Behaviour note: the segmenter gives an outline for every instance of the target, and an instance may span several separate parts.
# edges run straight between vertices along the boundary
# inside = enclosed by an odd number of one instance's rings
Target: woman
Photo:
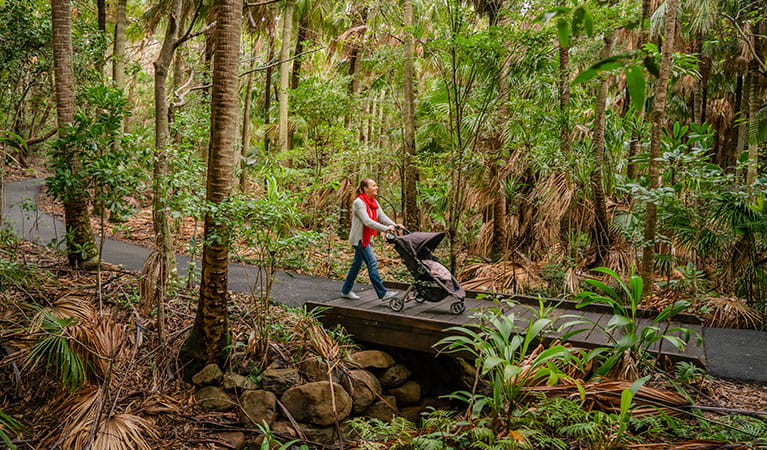
[[[383,212],[375,199],[379,188],[375,181],[369,178],[364,178],[357,189],[358,196],[353,203],[352,225],[349,236],[349,240],[355,250],[354,258],[341,291],[342,297],[350,299],[359,299],[360,297],[351,290],[353,286],[364,261],[368,270],[369,277],[378,297],[383,300],[387,300],[397,295],[397,291],[387,290],[381,280],[377,268],[377,261],[372,249],[372,239],[378,232],[393,231],[397,228],[405,228],[400,224],[396,224]]]

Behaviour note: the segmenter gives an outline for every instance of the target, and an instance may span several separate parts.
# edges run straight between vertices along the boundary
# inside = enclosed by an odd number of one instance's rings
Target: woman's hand
[[[401,230],[404,230],[405,228],[403,224],[396,224],[396,227]]]

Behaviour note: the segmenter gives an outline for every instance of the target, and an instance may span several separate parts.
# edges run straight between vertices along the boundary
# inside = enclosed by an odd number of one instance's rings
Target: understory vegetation
[[[690,363],[670,365],[643,350],[658,336],[647,331],[625,343],[636,330],[629,311],[616,310],[612,327],[619,329],[618,341],[592,351],[574,348],[564,340],[545,346],[545,337],[575,335],[579,318],[551,319],[552,305],[524,306],[496,299],[496,306],[474,316],[472,327],[457,327],[437,346],[445,354],[460,352],[472,368],[463,386],[445,394],[454,407],[426,412],[417,423],[398,416],[387,422],[359,417],[345,425],[346,448],[480,448],[659,448],[650,443],[665,443],[671,448],[714,448],[733,442],[755,449],[766,444],[767,422],[763,417],[732,414],[726,412],[756,413],[766,400],[752,395],[752,406],[725,402],[717,414],[706,412],[721,384]],[[161,334],[156,307],[145,316],[137,289],[137,275],[106,266],[100,285],[95,274],[69,270],[59,253],[4,236],[2,251],[2,314],[3,364],[1,438],[11,447],[116,448],[207,448],[223,430],[243,429],[249,437],[247,447],[267,442],[310,447],[317,445],[261,427],[249,428],[238,424],[237,413],[205,413],[191,408],[193,394],[176,375],[179,336],[191,327],[191,293],[180,285],[170,289],[166,298],[166,329]],[[336,370],[348,368],[347,355],[358,346],[341,329],[324,331],[314,313],[283,307],[272,307],[267,318],[271,349],[265,353],[258,345],[255,296],[235,295],[232,304],[232,367],[249,366],[251,380],[258,385],[261,371],[275,358],[298,361],[316,358]],[[729,389],[760,391],[760,386],[736,385]],[[524,313],[505,313],[509,308],[528,311]],[[670,339],[671,329],[658,337]],[[95,299],[102,298],[101,310]]]
[[[366,448],[716,448],[724,445],[767,446],[763,386],[727,385],[690,362],[672,362],[663,351],[689,349],[701,343],[697,325],[764,332],[767,318],[767,4],[756,0],[403,0],[0,0],[0,210],[18,207],[36,217],[38,207],[64,220],[66,227],[44,248],[20,240],[10,231],[30,224],[0,222],[0,439],[7,447],[86,448],[237,447],[220,441],[229,430],[246,434],[248,448],[320,447],[316,441],[271,430],[269,423],[247,427],[233,414],[202,413],[187,383],[210,363],[244,372],[255,386],[271,363],[311,358],[324,364],[331,382],[334,370],[346,371],[353,340],[344,329],[324,330],[317,312],[275,304],[275,283],[282,270],[342,280],[350,263],[351,206],[361,179],[371,177],[382,187],[377,200],[388,215],[411,230],[445,232],[445,244],[434,252],[461,284],[488,305],[434,347],[441,356],[459,357],[468,382],[444,393],[452,408],[432,410],[417,421],[359,418],[334,426],[339,445]],[[128,241],[152,248],[139,274],[109,265],[105,239]],[[7,182],[45,177],[44,194],[16,205],[3,205]],[[412,283],[412,275],[391,247],[376,245],[384,279]],[[247,295],[228,292],[229,262],[249,263]],[[581,334],[599,337],[597,348],[578,349],[573,342]],[[560,315],[559,302],[571,302],[577,313]],[[176,267],[176,253],[190,256],[189,267]],[[586,314],[597,307],[605,321]]]

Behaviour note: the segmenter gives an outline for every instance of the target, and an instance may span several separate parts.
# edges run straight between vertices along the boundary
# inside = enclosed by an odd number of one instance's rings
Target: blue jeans
[[[360,245],[352,246],[355,250],[353,261],[347,275],[341,291],[344,294],[350,292],[362,266],[363,260],[367,267],[370,280],[378,297],[381,298],[385,295],[387,291],[382,282],[377,268],[378,264],[371,245],[364,247]]]

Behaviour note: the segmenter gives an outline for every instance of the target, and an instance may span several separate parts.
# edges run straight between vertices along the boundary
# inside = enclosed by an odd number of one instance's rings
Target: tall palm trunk
[[[302,59],[299,55],[303,52],[304,42],[306,37],[308,22],[307,15],[306,13],[301,17],[294,51],[295,59],[293,60],[290,81],[290,89],[294,90],[298,88],[300,79],[302,63]],[[294,130],[290,127],[288,130],[288,149],[292,149],[294,146]]]
[[[116,22],[115,23],[112,62],[112,79],[114,87],[121,90],[125,90],[125,57],[126,35],[125,31],[126,27],[126,8],[127,0],[117,0]],[[114,147],[117,152],[120,147],[120,140],[115,138]],[[121,120],[120,131],[124,131],[124,120]]]
[[[417,205],[417,173],[414,163],[416,152],[415,134],[416,130],[414,96],[414,69],[413,65],[414,53],[414,40],[412,32],[413,22],[413,0],[405,0],[405,31],[403,71],[403,88],[405,113],[404,118],[404,171],[403,190],[404,218],[406,225],[415,229],[420,229],[420,216]]]
[[[106,34],[106,0],[97,0],[97,26],[100,33],[105,36]],[[106,59],[104,54],[98,55],[95,64],[96,68],[100,74],[104,72],[105,59]]]
[[[75,119],[76,103],[74,87],[73,54],[71,38],[70,0],[51,0],[52,28],[52,39],[54,62],[54,82],[57,112],[57,123],[60,135],[66,134],[66,127]],[[74,183],[74,187],[64,195],[63,201],[67,234],[67,251],[69,264],[76,267],[95,262],[98,257],[96,244],[90,222],[86,194]],[[81,165],[76,153],[65,147],[58,150],[64,153],[71,163],[72,175],[76,177]]]
[[[218,22],[215,31],[216,50],[214,55],[211,106],[211,133],[206,188],[207,204],[218,205],[231,194],[233,179],[233,157],[239,105],[238,93],[238,70],[242,3],[238,0],[219,0]],[[205,235],[199,301],[193,329],[182,347],[179,358],[186,365],[185,378],[189,378],[207,363],[225,363],[229,344],[231,340],[228,325],[228,259],[229,249],[224,239],[215,239],[214,236],[225,236],[229,231],[224,223],[208,214],[205,219]]]
[[[629,152],[627,156],[627,178],[631,180],[635,179],[637,170],[633,160],[639,153],[641,145],[642,128],[642,124],[644,120],[644,109],[635,112],[635,125],[632,131],[631,141],[629,147]],[[642,21],[638,47],[642,48],[649,38],[649,23],[651,8],[650,0],[643,0],[641,18]]]
[[[245,91],[245,98],[242,117],[241,143],[239,153],[239,158],[235,158],[235,164],[239,164],[240,168],[239,185],[239,190],[244,193],[247,183],[247,168],[245,162],[245,158],[250,145],[250,130],[252,97],[255,68],[255,64],[258,46],[257,47],[255,38],[252,43],[251,54],[250,72],[248,73]]]
[[[153,173],[153,222],[155,237],[155,245],[164,255],[168,275],[175,273],[175,256],[169,222],[169,212],[167,204],[167,191],[168,163],[166,150],[169,140],[169,107],[167,97],[167,81],[169,70],[177,45],[179,31],[178,20],[181,16],[182,0],[172,0],[165,36],[158,58],[154,63],[155,141],[155,159]]]
[[[270,124],[271,95],[273,68],[271,64],[274,54],[275,48],[274,41],[274,37],[273,33],[269,33],[268,54],[267,61],[270,63],[265,72],[264,102],[263,117],[263,121],[265,125]],[[268,132],[264,134],[264,154],[268,156],[270,148],[270,138]]]
[[[758,111],[759,113],[760,102],[758,94],[759,90],[759,70],[757,62],[754,59],[749,66],[748,104],[747,148],[748,160],[746,174],[746,180],[747,190],[751,191],[751,186],[754,182],[758,173],[759,151],[759,144],[758,140],[759,128]]]
[[[279,146],[280,152],[287,152],[289,149],[289,142],[288,138],[289,134],[289,69],[290,65],[289,61],[291,48],[293,25],[294,0],[286,0],[283,16],[282,40],[280,56],[280,77],[279,100]]]
[[[664,28],[664,39],[661,52],[661,62],[658,80],[656,81],[653,107],[651,119],[652,123],[648,171],[650,190],[656,190],[660,184],[660,171],[659,162],[663,122],[665,118],[665,110],[667,97],[668,83],[670,75],[676,23],[676,19],[679,0],[668,0]],[[642,258],[641,273],[645,288],[644,295],[651,295],[654,278],[655,243],[657,222],[657,208],[654,202],[648,201],[646,207],[644,233],[644,242]]]
[[[594,200],[595,222],[592,235],[595,252],[595,259],[592,267],[601,266],[612,242],[608,221],[603,183],[603,172],[605,145],[604,137],[606,113],[606,101],[609,81],[606,76],[600,83],[596,100],[593,138],[594,144],[594,169],[591,176],[591,186]],[[615,34],[611,32],[605,38],[601,58],[603,60],[609,57],[612,49]]]

